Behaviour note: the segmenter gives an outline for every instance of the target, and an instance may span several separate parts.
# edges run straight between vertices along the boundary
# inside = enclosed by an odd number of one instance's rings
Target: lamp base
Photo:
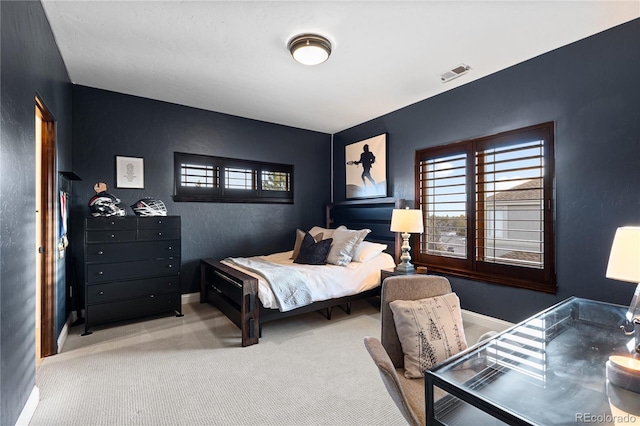
[[[409,262],[403,262],[396,266],[394,270],[394,272],[398,273],[411,274],[415,273],[415,270],[414,265]]]
[[[633,392],[640,393],[640,361],[637,360],[631,357],[619,356],[611,356],[606,363],[606,376],[610,383]]]

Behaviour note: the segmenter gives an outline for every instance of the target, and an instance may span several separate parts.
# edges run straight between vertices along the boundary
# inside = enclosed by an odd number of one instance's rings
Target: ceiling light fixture
[[[293,58],[298,62],[305,65],[316,65],[326,61],[331,53],[331,44],[329,40],[322,36],[311,34],[306,34],[293,37],[288,44],[288,48]]]

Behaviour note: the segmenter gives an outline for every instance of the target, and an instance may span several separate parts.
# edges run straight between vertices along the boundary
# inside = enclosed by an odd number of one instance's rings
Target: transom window
[[[256,175],[256,171],[251,169],[247,169],[231,168],[227,167],[225,170],[225,188],[234,189],[254,190],[256,187],[255,179]]]
[[[262,189],[265,191],[290,191],[291,185],[290,174],[285,172],[263,171],[262,174]]]
[[[423,212],[425,231],[420,237],[415,263],[425,265],[433,270],[487,281],[550,292],[555,292],[554,235],[553,224],[554,129],[553,122],[439,147],[416,151],[416,167],[418,203]]]
[[[217,188],[219,185],[219,172],[218,168],[210,165],[198,164],[192,164],[184,163],[180,165],[180,185],[183,187],[194,187]]]
[[[174,152],[174,201],[235,202],[283,203],[293,203],[293,165],[271,163]]]

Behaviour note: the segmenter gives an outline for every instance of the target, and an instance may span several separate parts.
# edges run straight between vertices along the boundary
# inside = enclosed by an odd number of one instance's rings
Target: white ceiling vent
[[[443,83],[445,83],[467,73],[471,68],[471,67],[465,64],[460,64],[455,67],[441,74],[440,78]]]

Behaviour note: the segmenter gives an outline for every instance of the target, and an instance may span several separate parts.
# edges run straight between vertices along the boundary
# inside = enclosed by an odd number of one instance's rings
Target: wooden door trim
[[[56,353],[55,336],[55,267],[56,263],[55,256],[57,250],[56,241],[56,216],[55,212],[56,200],[56,189],[55,134],[55,122],[52,116],[40,99],[36,96],[36,103],[42,115],[41,155],[42,159],[41,171],[42,209],[41,232],[42,237],[40,246],[44,248],[43,258],[37,260],[42,263],[40,283],[42,283],[41,294],[41,357],[49,356]]]

